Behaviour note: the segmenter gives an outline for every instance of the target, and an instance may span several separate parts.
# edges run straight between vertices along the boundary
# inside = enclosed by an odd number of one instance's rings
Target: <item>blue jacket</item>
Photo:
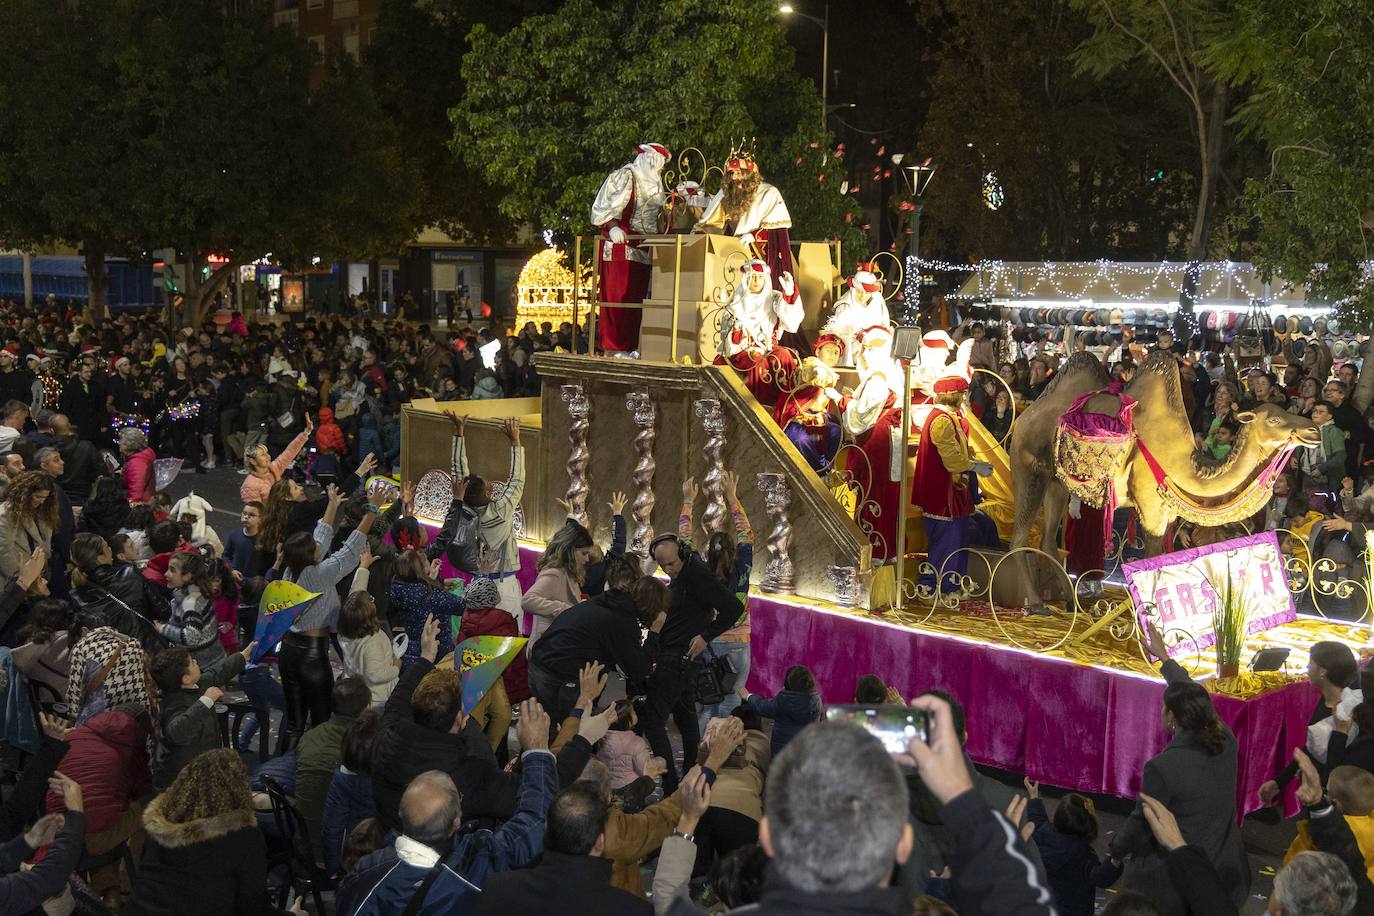
[[[789,690],[784,690],[771,699],[753,694],[748,696],[748,704],[757,714],[774,720],[771,741],[771,751],[773,759],[783,750],[787,743],[809,724],[819,720],[821,709],[819,697],[816,693],[805,693]]]
[[[1061,916],[1091,916],[1095,911],[1095,887],[1108,887],[1120,878],[1124,865],[1114,865],[1110,858],[1100,859],[1087,838],[1062,833],[1055,829],[1048,816],[1044,802],[1037,798],[1029,801],[1026,813],[1029,821],[1036,826],[1032,838],[1041,855],[1052,894]]]
[[[442,914],[468,914],[474,912],[482,887],[490,875],[530,864],[542,854],[546,814],[557,791],[558,778],[554,755],[547,751],[533,750],[522,754],[523,769],[514,816],[494,832],[484,829],[463,830],[455,836],[452,850],[443,860],[440,874],[430,889],[417,916],[438,916]],[[337,891],[335,912],[341,916],[391,916],[404,911],[419,884],[440,858],[433,850],[400,835],[395,843],[365,856]]]
[[[376,814],[371,777],[364,773],[354,773],[341,766],[334,773],[325,801],[321,826],[321,845],[326,874],[333,875],[338,870],[344,841],[348,833],[361,821]]]

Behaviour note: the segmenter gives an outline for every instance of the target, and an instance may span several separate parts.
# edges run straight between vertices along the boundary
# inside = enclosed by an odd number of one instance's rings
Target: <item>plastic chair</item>
[[[325,913],[321,891],[332,888],[332,883],[324,871],[311,840],[308,826],[292,800],[271,776],[262,776],[262,782],[271,803],[271,811],[279,836],[283,837],[284,848],[275,852],[269,849],[268,871],[280,865],[287,869],[287,880],[281,890],[278,907],[286,909],[288,890],[295,888],[299,894],[309,893],[315,905],[314,912]]]

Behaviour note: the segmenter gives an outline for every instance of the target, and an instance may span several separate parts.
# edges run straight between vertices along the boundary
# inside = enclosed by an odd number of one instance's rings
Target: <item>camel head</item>
[[[1320,444],[1321,438],[1319,430],[1306,418],[1284,410],[1272,404],[1265,403],[1252,410],[1236,414],[1236,420],[1241,426],[1241,433],[1264,453],[1276,451],[1291,443],[1301,446],[1315,446]]]

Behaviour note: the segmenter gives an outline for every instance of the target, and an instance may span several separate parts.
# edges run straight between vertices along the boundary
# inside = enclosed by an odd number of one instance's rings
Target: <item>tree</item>
[[[1243,32],[1237,39],[1252,48],[1252,53],[1234,56],[1230,77],[1253,80],[1258,90],[1237,115],[1242,127],[1262,137],[1270,147],[1266,171],[1247,184],[1248,224],[1256,228],[1255,260],[1262,269],[1307,286],[1309,300],[1338,304],[1349,326],[1368,329],[1374,322],[1374,287],[1370,281],[1372,253],[1369,233],[1374,229],[1374,112],[1366,102],[1374,96],[1374,10],[1363,4],[1334,0],[1244,0],[1239,9]],[[1365,390],[1359,399],[1367,404],[1371,392]]]
[[[1181,255],[1178,239],[1186,237],[1193,185],[1191,145],[1179,132],[1181,106],[1173,103],[1160,74],[1135,64],[1097,77],[1078,72],[1066,59],[1094,30],[1065,0],[1036,0],[1011,6],[991,0],[918,0],[920,20],[940,24],[925,60],[931,83],[930,109],[915,149],[920,157],[933,156],[938,170],[924,198],[921,251],[941,253],[948,260],[1076,260],[1106,258],[1149,260]],[[983,204],[983,176],[994,173],[1004,192],[1004,202],[996,211]],[[906,203],[905,188],[894,193],[896,207]]]
[[[1200,261],[1207,256],[1227,140],[1225,126],[1233,105],[1232,84],[1216,75],[1215,52],[1237,27],[1230,0],[1071,0],[1095,26],[1095,32],[1081,44],[1074,58],[1084,71],[1102,77],[1133,63],[1143,63],[1163,73],[1175,92],[1186,102],[1195,145],[1197,172],[1196,198],[1186,251],[1188,261]]]
[[[677,154],[690,145],[699,148],[717,168],[739,138],[757,138],[758,157],[765,179],[779,186],[793,215],[793,238],[842,238],[851,257],[867,248],[862,234],[845,221],[857,212],[839,189],[845,179],[843,159],[818,132],[819,100],[815,87],[792,71],[792,56],[772,3],[756,0],[724,5],[706,0],[672,0],[651,4],[622,0],[570,0],[553,14],[529,16],[503,36],[479,25],[470,36],[471,49],[463,59],[464,96],[450,113],[455,127],[451,147],[503,193],[499,207],[507,217],[553,231],[560,239],[591,230],[589,206],[607,172],[630,159],[638,142],[661,141]],[[700,164],[692,177],[703,178]]]
[[[310,46],[274,24],[266,10],[230,12],[220,5],[133,0],[68,5],[36,0],[3,0],[0,16],[18,27],[0,31],[0,121],[13,128],[0,133],[0,199],[23,202],[0,210],[0,233],[17,244],[64,240],[82,244],[91,281],[93,315],[103,314],[104,256],[170,246],[178,249],[189,269],[187,322],[199,323],[212,296],[237,267],[271,251],[277,259],[298,265],[312,258],[397,250],[412,235],[411,208],[382,205],[405,194],[394,156],[399,141],[357,68],[341,64],[312,92]],[[228,259],[202,283],[212,252]]]
[[[381,0],[376,27],[362,58],[380,107],[404,141],[398,147],[399,166],[412,190],[404,199],[413,209],[411,221],[416,227],[437,226],[453,236],[477,241],[506,240],[513,234],[512,223],[498,209],[499,196],[481,176],[478,169],[448,149],[454,131],[448,113],[463,98],[462,59],[467,34],[478,22],[499,34],[520,23],[520,4],[469,0],[441,5],[415,0]],[[548,4],[531,4],[537,10]]]

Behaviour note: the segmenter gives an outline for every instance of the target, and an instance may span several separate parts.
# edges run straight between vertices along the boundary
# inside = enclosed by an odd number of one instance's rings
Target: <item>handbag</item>
[[[694,674],[694,683],[696,690],[696,700],[703,705],[714,705],[723,702],[726,696],[734,689],[737,673],[727,656],[718,656],[708,644],[707,651],[694,660],[696,667]]]

